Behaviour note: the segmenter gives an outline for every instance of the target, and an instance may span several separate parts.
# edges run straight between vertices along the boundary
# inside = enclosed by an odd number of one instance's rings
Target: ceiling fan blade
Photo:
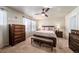
[[[46,12],[51,8],[48,8],[44,11]]]
[[[42,11],[44,12],[45,9],[43,7]]]
[[[45,14],[46,17],[49,17],[47,16],[49,15]]]

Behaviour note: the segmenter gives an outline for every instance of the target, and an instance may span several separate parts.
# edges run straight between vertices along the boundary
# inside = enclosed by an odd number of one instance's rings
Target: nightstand
[[[63,32],[61,31],[56,30],[56,32],[55,32],[57,36],[58,37],[63,38]]]

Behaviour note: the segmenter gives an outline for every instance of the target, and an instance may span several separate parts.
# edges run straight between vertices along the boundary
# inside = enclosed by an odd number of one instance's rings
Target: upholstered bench
[[[48,39],[39,37],[33,36],[31,38],[31,45],[33,41],[34,43],[35,41],[38,42],[39,46],[43,45],[41,44],[46,44],[50,46],[52,52],[53,48],[53,40]]]

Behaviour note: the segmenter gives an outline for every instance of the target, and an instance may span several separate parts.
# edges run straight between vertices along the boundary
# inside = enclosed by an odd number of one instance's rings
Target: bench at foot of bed
[[[51,52],[53,49],[53,40],[48,39],[44,38],[43,38],[32,36],[31,41],[31,45],[32,43],[33,42],[37,42],[41,48],[42,44],[44,44],[49,45],[47,46],[51,48]]]

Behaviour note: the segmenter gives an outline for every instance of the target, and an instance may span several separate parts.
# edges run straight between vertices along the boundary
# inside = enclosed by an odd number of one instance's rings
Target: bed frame
[[[47,37],[39,35],[35,35],[35,33],[31,39],[31,43],[35,41],[39,43],[40,46],[43,42],[44,43],[49,44],[51,46],[51,50],[52,52],[52,48],[55,47],[56,47],[56,38],[54,37]],[[55,31],[55,26],[42,26],[43,30],[47,30],[46,29],[50,30],[54,29]],[[49,39],[49,40],[48,41],[48,39]]]

